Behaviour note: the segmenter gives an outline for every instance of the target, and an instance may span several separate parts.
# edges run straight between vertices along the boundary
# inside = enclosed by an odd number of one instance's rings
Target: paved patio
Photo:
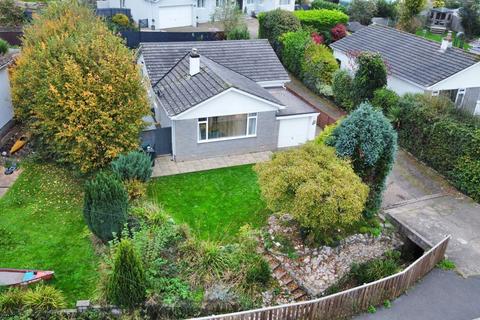
[[[158,157],[155,161],[152,177],[166,176],[185,173],[215,169],[257,163],[270,160],[272,153],[271,151],[266,151],[264,152],[260,152],[228,156],[216,157],[205,159],[178,162],[172,161],[170,156]]]

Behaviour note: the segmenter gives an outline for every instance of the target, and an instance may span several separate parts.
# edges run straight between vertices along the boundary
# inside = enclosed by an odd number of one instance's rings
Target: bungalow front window
[[[198,141],[213,141],[217,140],[256,136],[257,124],[257,113],[250,113],[248,114],[243,114],[224,116],[201,118],[198,119]]]

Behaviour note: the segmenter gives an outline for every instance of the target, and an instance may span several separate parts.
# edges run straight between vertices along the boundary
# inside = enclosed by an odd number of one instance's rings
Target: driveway
[[[465,277],[480,274],[480,205],[457,191],[444,179],[434,171],[420,163],[406,152],[399,150],[393,171],[387,181],[387,187],[383,204],[385,214],[432,244],[440,241],[447,234],[452,235],[446,255],[456,262],[458,273]]]
[[[379,308],[375,314],[364,314],[354,318],[357,320],[459,320],[468,320],[475,319],[480,317],[480,305],[479,301],[480,293],[480,277],[478,276],[467,279],[460,277],[452,271],[444,271],[439,269],[435,269],[413,288],[405,294],[392,302],[391,309]]]
[[[219,22],[214,23],[209,22],[205,23],[200,23],[195,27],[191,26],[162,29],[162,31],[175,32],[213,32],[222,31],[224,26]],[[257,19],[249,17],[245,17],[245,22],[249,31],[251,39],[258,39],[258,29],[259,25]]]

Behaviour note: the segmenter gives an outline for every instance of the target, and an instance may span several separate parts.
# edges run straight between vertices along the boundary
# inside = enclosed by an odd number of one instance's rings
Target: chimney
[[[452,47],[452,33],[453,32],[449,31],[446,37],[442,39],[440,50],[441,52],[445,52],[450,48]]]
[[[190,76],[193,76],[199,73],[200,71],[200,54],[199,56],[198,51],[196,48],[192,48],[190,55],[190,62],[189,60],[190,67]]]

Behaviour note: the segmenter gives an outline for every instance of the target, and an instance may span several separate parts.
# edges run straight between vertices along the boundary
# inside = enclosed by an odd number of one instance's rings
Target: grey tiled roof
[[[206,100],[230,88],[235,88],[253,95],[280,105],[282,104],[266,90],[252,80],[215,62],[204,56],[200,56],[200,62],[201,68],[199,73],[193,76],[189,75],[189,55],[187,54],[174,65],[154,86],[154,90],[158,97],[162,105],[169,116],[177,115]]]
[[[440,52],[440,43],[428,40],[421,37],[404,32],[388,27],[376,25],[372,25],[356,32],[332,44],[331,47],[344,52],[353,51],[367,51],[380,53],[387,64],[391,73],[396,76],[426,87],[430,86],[459,72],[471,66],[479,61],[479,56],[469,53],[457,48],[450,48],[445,52]]]
[[[197,48],[200,55],[204,55],[224,66],[251,79],[256,82],[282,80],[288,81],[289,77],[267,40],[263,39],[257,40],[212,41],[154,43],[141,43],[141,52],[144,58],[147,71],[153,84],[157,81],[193,48]]]

